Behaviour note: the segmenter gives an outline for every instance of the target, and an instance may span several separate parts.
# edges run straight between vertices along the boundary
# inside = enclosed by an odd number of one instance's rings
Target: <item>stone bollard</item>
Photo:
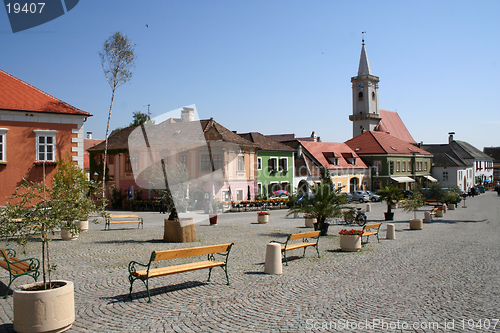
[[[268,243],[266,249],[266,257],[265,264],[264,273],[269,274],[282,274],[281,244],[275,243]]]
[[[432,222],[430,212],[424,212],[424,222],[428,223]]]
[[[390,239],[392,240],[396,238],[395,231],[395,225],[393,224],[387,224],[386,237],[386,239]]]
[[[366,212],[371,212],[371,205],[369,202],[366,206]]]

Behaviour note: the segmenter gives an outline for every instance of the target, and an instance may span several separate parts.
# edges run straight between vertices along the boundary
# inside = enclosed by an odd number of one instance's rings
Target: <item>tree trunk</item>
[[[103,169],[102,190],[102,195],[103,209],[105,209],[105,203],[106,195],[105,188],[106,170],[107,160],[108,142],[108,138],[110,121],[113,104],[114,100],[115,91],[116,87],[112,89],[112,94],[109,112],[108,115],[107,125],[105,139],[105,147],[103,163]]]

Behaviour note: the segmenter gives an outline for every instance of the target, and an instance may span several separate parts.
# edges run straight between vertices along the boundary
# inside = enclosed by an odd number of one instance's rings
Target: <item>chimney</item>
[[[92,139],[92,132],[87,132],[87,139]]]
[[[313,142],[317,142],[317,136],[314,131],[313,131],[311,135],[311,138],[313,138]]]
[[[449,134],[449,144],[451,144],[454,139],[453,136],[455,133],[456,132],[451,132],[447,133]]]
[[[183,107],[183,109],[181,112],[181,121],[184,122],[191,122],[195,120],[194,117],[194,110],[193,108]]]

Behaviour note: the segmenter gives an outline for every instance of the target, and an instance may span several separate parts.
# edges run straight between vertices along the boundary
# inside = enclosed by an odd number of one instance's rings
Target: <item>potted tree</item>
[[[94,192],[94,186],[92,182],[88,180],[83,170],[74,164],[70,155],[68,153],[66,157],[58,162],[58,168],[52,180],[51,199],[49,206],[54,210],[59,212],[59,217],[65,222],[61,227],[61,236],[63,240],[73,240],[77,239],[83,223],[75,222],[83,219],[87,221],[86,226],[88,230],[88,215],[96,210],[94,203],[89,193]]]
[[[393,187],[390,188],[386,186],[385,187],[377,192],[377,193],[382,201],[386,202],[387,206],[387,211],[388,212],[384,213],[386,222],[387,221],[392,221],[394,218],[394,214],[392,211],[392,206],[396,204],[403,196],[402,192],[399,188]]]
[[[44,183],[24,181],[8,199],[6,207],[0,214],[2,221],[0,231],[2,238],[15,238],[20,245],[24,247],[32,237],[40,238],[42,273],[43,281],[21,286],[15,289],[13,294],[14,302],[14,330],[20,332],[61,332],[70,328],[75,319],[74,298],[74,282],[62,280],[53,280],[51,274],[55,266],[50,261],[50,244],[51,236],[58,230],[67,227],[68,211],[76,212],[74,206],[82,201],[72,202],[68,200],[58,200],[63,197],[60,189],[56,188],[60,183],[54,182],[52,188],[47,187]],[[58,168],[64,166],[56,172],[67,172],[64,161],[58,161]],[[73,178],[73,189],[79,188],[79,178]],[[45,313],[45,316],[36,316],[35,313]],[[78,216],[75,212],[73,217]]]
[[[425,199],[419,190],[412,193],[412,194],[403,204],[403,210],[406,212],[413,212],[414,218],[410,220],[409,225],[410,229],[415,230],[423,230],[423,219],[417,219],[416,212],[419,208],[425,205]]]
[[[328,170],[321,168],[321,182],[318,184],[307,184],[307,185],[312,193],[307,200],[305,200],[303,204],[290,209],[287,215],[290,215],[296,213],[305,213],[314,215],[318,221],[314,225],[315,230],[321,230],[321,236],[327,236],[329,224],[326,220],[328,218],[342,216],[342,209],[347,207],[347,199],[340,188],[335,189],[331,180]]]

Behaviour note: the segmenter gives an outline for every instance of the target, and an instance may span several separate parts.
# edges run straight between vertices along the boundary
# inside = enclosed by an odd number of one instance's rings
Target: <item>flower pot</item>
[[[214,214],[210,214],[209,217],[210,225],[216,225],[217,223],[217,221],[218,215]]]
[[[89,228],[89,221],[87,220],[75,220],[74,223],[77,227],[79,227],[81,232],[87,232]]]
[[[61,236],[62,240],[68,241],[69,240],[77,240],[79,236],[79,234],[78,233],[74,233],[72,234],[71,230],[63,229],[61,229]]]
[[[385,215],[385,219],[386,221],[390,221],[394,220],[394,213],[392,212],[388,213],[390,212],[385,212],[384,215]]]
[[[258,223],[264,224],[269,222],[269,215],[261,215],[259,216],[258,214]]]
[[[360,250],[361,248],[361,235],[340,235],[340,243],[341,251],[350,252],[356,252]]]
[[[442,217],[444,216],[444,212],[443,209],[439,209],[436,211],[436,215],[434,216],[438,217]]]
[[[409,226],[411,230],[422,230],[423,228],[423,220],[421,219],[411,219],[409,223]]]
[[[319,228],[319,223],[314,223],[314,229],[315,231],[320,230],[320,236],[327,236],[328,232],[329,223],[323,223],[321,228]]]
[[[72,325],[75,320],[74,293],[74,285],[72,281],[52,281],[52,283],[60,286],[56,288],[47,290],[28,290],[34,287],[42,286],[44,282],[39,282],[22,286],[15,289],[13,293],[14,313],[14,330],[17,332],[62,332],[68,330]]]
[[[451,210],[455,210],[456,208],[456,204],[449,204],[448,209]]]
[[[313,228],[314,227],[314,223],[318,222],[316,218],[305,218],[305,227],[309,228]]]

